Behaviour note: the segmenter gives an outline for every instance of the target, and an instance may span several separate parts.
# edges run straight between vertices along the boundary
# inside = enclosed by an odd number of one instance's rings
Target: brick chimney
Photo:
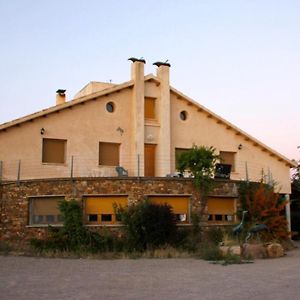
[[[60,89],[59,88],[56,92],[56,105],[58,105],[62,104],[66,102],[66,93],[65,95],[66,90]]]

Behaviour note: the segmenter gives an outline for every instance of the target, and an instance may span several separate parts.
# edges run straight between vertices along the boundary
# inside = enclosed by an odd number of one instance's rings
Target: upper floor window
[[[231,167],[231,171],[234,172],[235,172],[235,160],[236,152],[222,151],[220,151],[220,164],[230,165]]]
[[[59,163],[61,164],[65,163],[66,155],[66,143],[67,141],[63,139],[53,139],[45,138],[43,139],[42,152],[42,162],[45,163]]]
[[[99,142],[99,165],[112,166],[119,166],[119,152],[120,144],[116,143],[113,143]]]
[[[115,106],[113,102],[110,102],[106,103],[106,110],[111,113],[114,112],[115,108]]]
[[[144,111],[145,119],[155,119],[156,117],[156,112],[155,106],[156,100],[157,99],[153,98],[146,97],[145,100],[145,106]]]

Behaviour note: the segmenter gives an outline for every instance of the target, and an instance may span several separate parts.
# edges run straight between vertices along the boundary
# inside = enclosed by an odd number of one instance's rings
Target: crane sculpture
[[[270,230],[265,224],[261,223],[262,224],[257,224],[251,227],[248,232],[246,237],[245,242],[246,242],[252,237],[260,232],[265,231],[271,232],[270,231]]]
[[[240,223],[232,229],[233,234],[237,236],[238,238],[239,244],[240,242],[240,234],[242,231],[244,227],[244,221],[246,213],[248,213],[248,211],[243,211],[242,214],[242,218]]]

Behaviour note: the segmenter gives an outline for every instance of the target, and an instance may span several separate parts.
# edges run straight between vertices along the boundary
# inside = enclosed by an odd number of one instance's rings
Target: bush
[[[219,245],[223,240],[224,234],[221,228],[219,227],[210,227],[205,233],[205,238],[208,243],[211,243],[215,245]]]
[[[175,240],[176,230],[176,220],[174,215],[170,206],[166,204],[160,205],[155,204],[145,201],[126,208],[118,207],[115,208],[117,214],[125,226],[125,230],[127,234],[128,251],[143,251],[149,249],[154,249],[160,246],[170,243]]]

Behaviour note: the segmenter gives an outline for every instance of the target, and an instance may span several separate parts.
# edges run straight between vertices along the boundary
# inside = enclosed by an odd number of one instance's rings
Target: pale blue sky
[[[130,72],[130,63],[126,61],[129,56],[143,57],[147,60],[146,73],[154,73],[155,69],[152,65],[153,61],[169,59],[171,65],[171,84],[176,88],[289,158],[299,159],[300,129],[300,0],[237,0],[135,1],[117,0],[103,1],[74,1],[54,0],[50,1],[0,0],[0,82],[1,86],[0,123],[5,122],[54,105],[55,101],[55,91],[59,88],[66,88],[69,99],[89,81],[112,81],[118,83],[129,80]]]

